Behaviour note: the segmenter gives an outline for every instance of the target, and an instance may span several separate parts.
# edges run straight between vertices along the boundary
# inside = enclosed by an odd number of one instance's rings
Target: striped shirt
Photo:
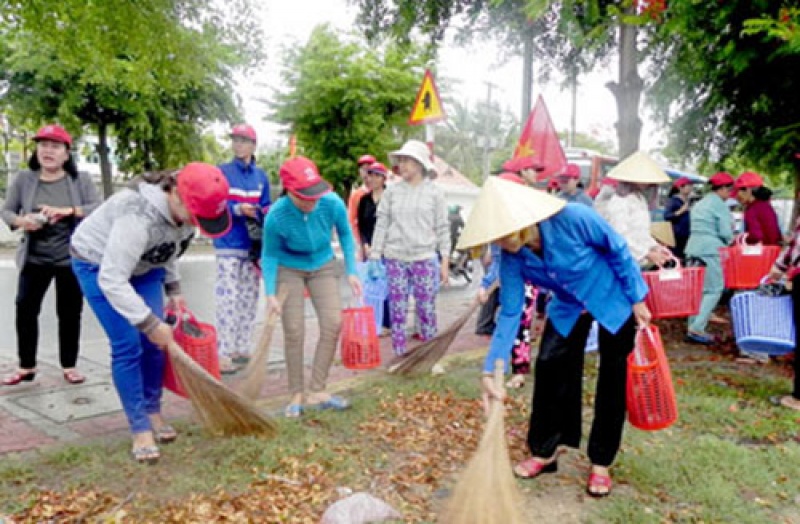
[[[451,245],[446,205],[443,191],[430,180],[426,179],[415,186],[402,181],[387,187],[380,202],[370,257],[378,260],[381,256],[404,261],[416,261],[434,258],[438,253],[445,257],[449,256]]]

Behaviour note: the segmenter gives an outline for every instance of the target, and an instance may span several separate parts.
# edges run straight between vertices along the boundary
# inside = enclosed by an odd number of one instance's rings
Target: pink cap
[[[177,191],[183,203],[192,216],[194,222],[204,234],[212,238],[223,236],[231,229],[231,219],[227,204],[229,192],[229,185],[221,170],[212,165],[198,162],[194,162],[186,165],[177,175]]]
[[[684,186],[689,185],[692,183],[690,179],[686,177],[681,177],[675,181],[673,185],[674,188],[680,188]]]
[[[285,162],[280,168],[279,173],[284,189],[301,199],[306,200],[317,200],[332,190],[331,186],[320,175],[317,167],[310,159],[300,156],[298,156]]]
[[[371,165],[375,163],[376,162],[376,158],[372,155],[366,154],[367,155],[363,155],[358,159],[357,164],[359,167],[364,164]]]
[[[71,148],[72,139],[68,132],[63,127],[53,124],[52,124],[41,127],[33,138],[34,141],[47,140],[62,143]]]
[[[566,165],[562,173],[557,176],[567,178],[580,178],[581,174],[581,171],[579,166],[573,163],[571,163]]]
[[[254,142],[258,141],[257,140],[257,136],[255,131],[253,127],[247,124],[239,124],[234,126],[230,134],[231,137],[240,137],[248,139]]]
[[[378,162],[373,162],[368,168],[368,173],[376,173],[382,176],[387,176],[388,169],[382,163]]]
[[[735,184],[735,189],[748,188],[753,188],[760,187],[764,185],[763,178],[756,173],[747,171],[743,173],[736,179]]]
[[[733,185],[734,181],[733,177],[729,174],[725,172],[719,172],[709,178],[709,183],[713,186],[720,186]]]

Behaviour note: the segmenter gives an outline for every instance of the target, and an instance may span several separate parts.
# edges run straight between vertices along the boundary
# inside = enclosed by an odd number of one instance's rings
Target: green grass
[[[795,441],[800,414],[770,405],[768,396],[784,393],[789,385],[785,371],[775,366],[742,369],[727,362],[684,361],[678,356],[673,359],[673,372],[679,403],[679,421],[669,429],[648,433],[627,426],[621,453],[612,471],[617,485],[611,497],[598,502],[582,498],[583,469],[580,478],[559,479],[560,487],[548,478],[519,484],[529,494],[559,493],[560,500],[536,499],[536,505],[557,502],[569,509],[561,522],[618,523],[735,523],[796,522],[800,520],[795,498],[800,489],[800,445]],[[5,458],[0,465],[0,514],[13,514],[36,502],[36,490],[103,490],[123,498],[136,492],[135,514],[152,514],[162,503],[188,499],[191,494],[211,494],[223,487],[228,493],[239,493],[275,474],[286,474],[292,467],[289,457],[303,464],[317,463],[342,483],[355,489],[370,489],[370,472],[396,467],[398,460],[391,446],[361,432],[358,425],[379,418],[385,409],[382,403],[428,391],[448,391],[457,398],[475,399],[478,395],[477,364],[475,358],[458,358],[447,363],[448,373],[441,377],[424,377],[411,380],[379,377],[365,381],[349,393],[356,401],[353,409],[342,413],[313,413],[298,421],[279,419],[279,437],[270,440],[248,437],[222,439],[212,438],[191,422],[177,422],[181,437],[175,444],[164,447],[161,464],[148,468],[137,465],[128,457],[129,441],[124,435]],[[596,377],[595,357],[588,358],[585,399],[592,399]],[[508,426],[526,431],[526,409],[509,413]],[[531,385],[518,394],[528,406]],[[586,465],[585,455],[571,454],[574,463]],[[437,489],[450,489],[453,478],[446,478]]]

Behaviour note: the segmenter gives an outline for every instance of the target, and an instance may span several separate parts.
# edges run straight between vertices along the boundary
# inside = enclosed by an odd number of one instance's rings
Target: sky
[[[260,70],[238,82],[247,121],[256,128],[262,144],[277,144],[286,140],[280,134],[280,127],[265,121],[269,108],[257,98],[270,98],[272,92],[279,87],[282,49],[291,45],[304,45],[314,27],[325,22],[342,31],[353,30],[357,10],[344,0],[261,0],[256,5],[263,6],[259,13],[267,43],[267,62]],[[448,77],[453,92],[442,93],[442,98],[451,97],[471,105],[487,99],[487,81],[493,84],[492,99],[519,116],[521,102],[522,58],[512,58],[506,65],[497,61],[497,46],[485,43],[475,44],[465,48],[447,42],[441,50],[437,66],[437,75]],[[617,71],[609,68],[581,79],[577,97],[577,130],[617,143],[613,126],[616,119],[616,102],[604,84],[614,79]],[[533,101],[540,93],[543,97],[558,131],[569,129],[571,114],[570,90],[554,85],[534,85]],[[650,131],[647,123],[642,136],[642,147],[656,146],[657,134]]]

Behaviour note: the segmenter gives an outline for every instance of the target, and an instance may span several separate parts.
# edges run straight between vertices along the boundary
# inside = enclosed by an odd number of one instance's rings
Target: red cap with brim
[[[576,164],[569,163],[571,164],[567,164],[563,172],[556,176],[562,178],[580,178],[581,174],[580,167]]]
[[[735,181],[731,175],[725,172],[719,172],[709,178],[709,183],[713,186],[721,186],[734,185]]]
[[[67,147],[71,147],[72,139],[68,132],[63,127],[53,124],[47,125],[38,130],[36,134],[33,138],[34,141],[48,140],[65,144]]]
[[[368,173],[378,174],[385,177],[388,171],[384,164],[378,162],[374,162],[367,169]]]
[[[368,155],[363,155],[358,159],[357,164],[359,166],[366,164],[369,165],[376,163],[376,159],[374,156],[370,155],[366,154]]]
[[[194,222],[205,236],[215,238],[225,235],[231,229],[232,221],[227,204],[229,193],[229,185],[223,173],[216,167],[206,163],[194,162],[186,165],[177,175],[177,191],[184,205],[191,215]]]
[[[255,131],[253,127],[249,125],[245,124],[240,124],[235,126],[234,126],[230,134],[231,137],[240,137],[248,139],[254,142],[257,142],[257,136]]]
[[[675,188],[679,188],[692,184],[691,180],[689,178],[685,177],[681,177],[674,182],[673,187]]]
[[[736,179],[735,184],[735,189],[750,188],[754,188],[763,186],[764,184],[762,177],[756,173],[752,172],[744,172]]]
[[[317,200],[332,190],[330,184],[321,178],[316,165],[310,159],[300,156],[298,156],[285,162],[280,168],[279,173],[284,189],[303,200]]]

